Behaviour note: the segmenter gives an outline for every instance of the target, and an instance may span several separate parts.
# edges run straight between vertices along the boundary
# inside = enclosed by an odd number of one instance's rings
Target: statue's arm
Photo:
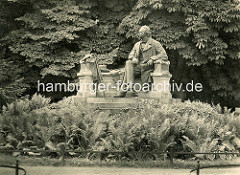
[[[135,44],[134,46],[129,54],[128,59],[131,60],[136,57],[136,51]]]
[[[160,43],[161,42],[157,42],[155,43],[156,55],[155,55],[150,58],[154,61],[158,60],[162,60],[167,61],[168,59],[168,58],[167,54],[165,50]]]

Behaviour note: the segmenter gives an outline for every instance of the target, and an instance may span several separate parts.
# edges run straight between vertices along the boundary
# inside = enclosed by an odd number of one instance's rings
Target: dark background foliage
[[[184,99],[199,100],[210,103],[219,103],[223,106],[235,107],[240,105],[240,33],[240,3],[236,0],[162,0],[90,0],[1,0],[0,4],[0,60],[0,106],[5,105],[26,94],[33,95],[37,90],[37,80],[44,82],[56,82],[77,81],[77,73],[79,69],[79,60],[85,54],[91,52],[99,55],[109,68],[123,67],[128,54],[137,39],[136,35],[140,25],[149,25],[153,32],[153,37],[162,43],[168,54],[171,63],[170,70],[173,76],[171,81],[178,83],[186,83],[192,80],[202,83],[204,87],[202,93],[174,93],[173,96]],[[47,93],[46,96],[50,96],[53,101],[59,100],[71,93]]]

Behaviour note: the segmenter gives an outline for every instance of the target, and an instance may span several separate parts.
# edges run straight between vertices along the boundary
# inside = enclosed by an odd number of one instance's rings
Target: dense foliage
[[[32,94],[36,92],[37,80],[44,82],[64,82],[68,80],[75,81],[79,70],[79,61],[86,53],[90,52],[98,54],[99,58],[101,59],[101,63],[112,64],[114,59],[126,57],[128,50],[121,48],[126,46],[123,42],[127,39],[117,33],[116,29],[124,16],[131,10],[131,1],[127,4],[123,2],[116,1],[102,1],[86,0],[82,1],[76,0],[23,0],[9,1],[5,0],[0,2],[1,9],[0,18],[1,31],[0,35],[1,43],[1,53],[0,58],[4,61],[0,63],[1,77],[1,86],[0,93],[3,99],[4,104],[12,101],[12,98],[20,97],[27,87],[27,94]],[[52,99],[56,98],[60,99],[65,95],[71,95],[69,94],[54,93],[45,95],[50,95]],[[8,69],[14,69],[14,73],[5,70]],[[17,87],[22,81],[23,85]],[[123,56],[117,57],[118,53]],[[13,15],[11,11],[16,11]],[[15,88],[13,92],[9,90]],[[13,97],[8,97],[9,93]]]
[[[226,105],[230,107],[238,106],[240,102],[240,63],[239,59],[240,47],[240,4],[238,0],[165,0],[92,0],[1,0],[0,5],[0,48],[1,52],[0,57],[0,100],[1,106],[14,100],[24,93],[32,95],[36,92],[36,80],[47,82],[64,82],[68,80],[76,81],[76,74],[79,70],[79,59],[87,52],[95,53],[107,64],[111,64],[110,67],[117,67],[124,64],[126,58],[136,39],[136,34],[140,26],[146,24],[153,29],[153,37],[160,41],[167,51],[171,64],[170,70],[176,83],[186,83],[192,80],[203,83],[203,93],[183,93],[182,98],[197,99],[211,103]],[[52,93],[47,95],[54,99],[60,99],[67,94]],[[173,93],[178,98],[182,93]]]
[[[235,116],[229,113],[219,114],[218,107],[211,107],[210,105],[199,102],[188,102],[165,105],[152,101],[142,101],[137,109],[126,109],[115,112],[98,110],[93,106],[77,106],[72,103],[71,99],[66,99],[57,103],[49,105],[50,100],[35,94],[31,100],[25,99],[13,103],[4,108],[0,118],[0,127],[1,133],[0,137],[1,149],[57,149],[59,145],[65,145],[67,149],[81,150],[110,151],[120,151],[124,152],[131,151],[168,151],[171,149],[174,151],[215,152],[233,152],[240,151],[240,116]],[[199,155],[193,156],[211,160],[219,158],[230,158],[233,156]],[[119,158],[131,159],[135,158],[127,154]],[[96,155],[89,155],[90,160]],[[149,157],[156,158],[154,154]],[[104,155],[110,158],[111,155]],[[178,157],[182,159],[188,157]]]
[[[169,52],[168,52],[171,63],[171,71],[173,75],[173,79],[177,82],[187,83],[191,80],[202,83],[204,88],[203,93],[191,93],[187,94],[189,99],[198,99],[209,102],[220,103],[234,107],[240,103],[239,99],[240,89],[240,74],[239,70],[240,48],[240,1],[203,0],[139,0],[129,15],[124,18],[120,26],[120,31],[124,33],[128,37],[136,37],[136,32],[140,25],[145,24],[149,25],[154,30],[154,37],[162,43]]]

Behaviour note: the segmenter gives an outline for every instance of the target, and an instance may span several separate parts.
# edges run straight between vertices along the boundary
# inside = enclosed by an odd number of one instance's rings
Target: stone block
[[[82,63],[81,65],[81,69],[79,73],[77,75],[79,78],[79,84],[77,96],[84,98],[91,97],[92,97],[96,96],[96,92],[91,91],[92,88],[93,90],[93,87],[91,87],[93,82],[93,78],[92,73],[88,66],[89,66],[88,63]]]
[[[108,97],[106,98],[96,97],[94,98],[87,98],[87,100],[86,102],[90,104],[95,104],[97,107],[102,108],[107,108],[111,109],[131,107],[137,107],[138,103],[138,99],[134,97],[128,98],[114,98]]]
[[[171,62],[167,61],[158,60],[154,62],[154,73],[159,73],[168,72],[169,74],[169,67],[170,63]]]

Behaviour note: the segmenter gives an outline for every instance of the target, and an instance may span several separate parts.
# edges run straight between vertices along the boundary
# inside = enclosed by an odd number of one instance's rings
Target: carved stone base
[[[154,85],[152,91],[148,93],[149,98],[164,98],[171,99],[172,97],[171,93],[170,92],[170,88],[169,84],[171,76],[172,76],[169,72],[169,66],[170,62],[166,61],[156,61],[154,65],[154,71],[151,75],[153,79],[153,83]]]
[[[90,69],[89,69],[87,64],[81,64],[81,70],[77,75],[79,78],[79,84],[77,96],[81,97],[82,98],[94,97],[96,96],[96,92],[94,92],[93,82],[92,73]]]
[[[75,96],[73,99],[74,104],[81,105],[82,103],[86,103],[94,105],[102,109],[110,109],[129,108],[135,108],[139,106],[139,102],[141,99],[145,99],[148,97],[127,97],[123,98],[103,97],[92,97],[86,98],[85,102],[82,98]],[[156,101],[161,103],[164,104],[171,104],[173,101],[173,99],[169,98],[155,98]]]
[[[121,75],[118,71],[114,72],[115,71],[106,72],[102,73],[102,79],[103,77],[102,83],[106,85],[110,84],[109,88],[105,92],[97,92],[97,93],[90,90],[89,86],[87,87],[84,85],[91,85],[93,82],[92,73],[87,64],[88,63],[82,63],[81,66],[81,70],[79,74],[78,75],[79,79],[79,83],[80,89],[77,95],[81,100],[82,101],[91,102],[92,104],[94,97],[96,100],[95,102],[97,102],[100,96],[102,101],[104,98],[108,98],[106,100],[112,99],[112,97],[118,94],[119,92],[117,91],[116,84],[118,80],[119,80]],[[171,103],[172,101],[172,96],[169,89],[169,83],[171,76],[169,72],[169,64],[171,64],[167,61],[158,61],[154,63],[154,67],[155,65],[154,72],[150,75],[152,76],[154,85],[152,91],[151,91],[147,93],[143,92],[139,92],[138,95],[139,98],[146,98],[159,99],[164,102],[167,103]],[[113,99],[113,104],[118,103],[116,99]],[[129,103],[123,102],[123,104],[127,105]],[[90,101],[88,100],[91,99]]]

